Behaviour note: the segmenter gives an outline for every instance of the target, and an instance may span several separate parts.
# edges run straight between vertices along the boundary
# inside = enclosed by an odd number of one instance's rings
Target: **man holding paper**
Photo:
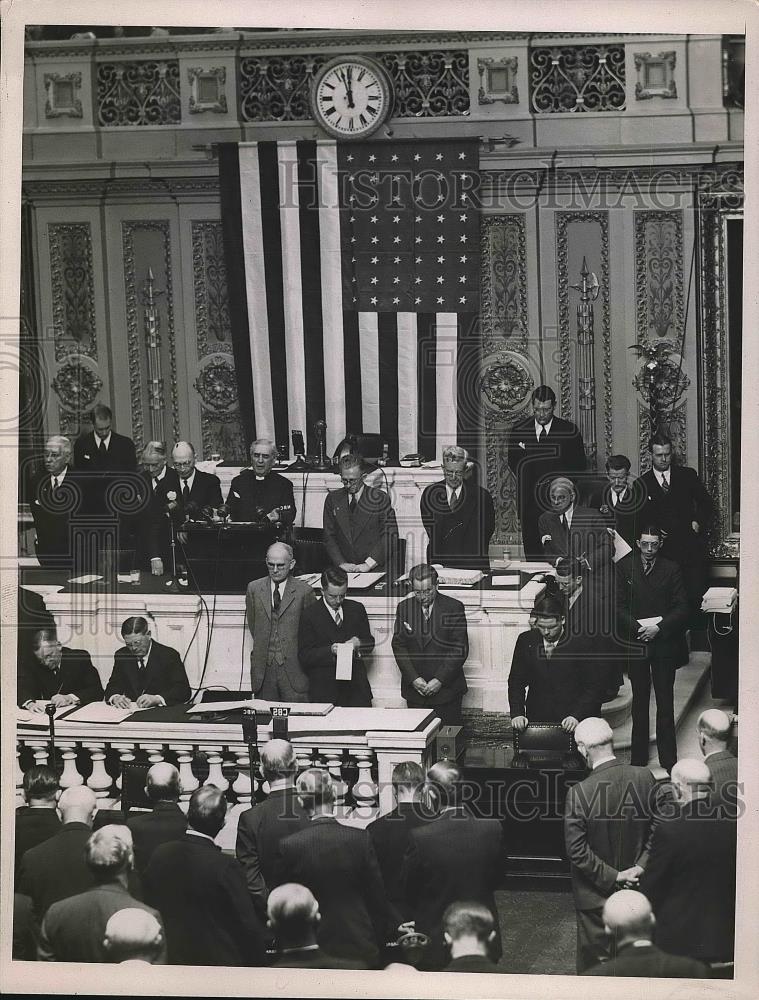
[[[46,628],[35,632],[31,640],[32,658],[18,660],[18,705],[33,712],[44,712],[43,702],[50,701],[57,709],[100,701],[103,696],[102,684],[88,652],[61,646],[55,628]]]
[[[685,636],[689,615],[688,599],[680,570],[676,564],[659,556],[662,540],[661,528],[651,525],[642,527],[636,540],[636,549],[617,564],[617,604],[618,626],[622,641],[627,643],[627,668],[633,691],[631,764],[645,767],[648,762],[649,712],[650,687],[653,680],[656,705],[656,739],[660,765],[669,772],[677,759],[673,690],[676,669],[689,661]]]
[[[304,609],[300,620],[299,637],[299,657],[302,668],[309,675],[309,700],[315,703],[329,703],[344,707],[372,707],[372,693],[366,674],[365,657],[374,650],[375,640],[371,633],[366,610],[359,602],[345,599],[348,586],[348,574],[339,567],[331,566],[323,571],[321,579],[322,600]]]
[[[153,640],[147,620],[143,617],[129,617],[122,623],[121,632],[125,645],[115,652],[113,670],[105,692],[105,701],[117,708],[129,708],[136,704],[138,709],[180,704],[190,699],[190,688],[184,666],[178,652]]]

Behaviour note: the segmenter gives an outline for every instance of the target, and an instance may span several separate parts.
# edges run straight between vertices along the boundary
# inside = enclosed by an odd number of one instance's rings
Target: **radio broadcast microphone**
[[[325,420],[319,418],[314,425],[314,432],[316,440],[317,452],[317,456],[314,468],[319,471],[331,471],[332,467],[326,455],[326,431],[327,425]]]
[[[292,430],[291,434],[295,461],[288,466],[288,471],[305,471],[308,467],[305,458],[305,446],[302,430]]]
[[[50,754],[50,765],[55,771],[56,767],[55,727],[54,722],[56,710],[56,706],[49,702],[45,707],[45,712],[48,716],[49,720]]]

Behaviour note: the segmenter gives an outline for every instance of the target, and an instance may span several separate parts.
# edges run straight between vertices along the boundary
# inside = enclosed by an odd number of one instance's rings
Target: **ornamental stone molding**
[[[97,373],[97,368],[90,359],[83,356],[71,355],[58,367],[51,386],[58,397],[61,409],[65,414],[74,415],[78,418],[94,404],[103,387],[103,381]]]
[[[48,227],[48,239],[52,302],[53,335],[56,361],[60,361],[68,355],[84,355],[96,360],[98,356],[95,310],[95,299],[91,226],[89,222],[75,223],[51,223]]]
[[[203,407],[216,419],[232,419],[237,415],[238,395],[236,375],[233,363],[227,355],[212,355],[207,360],[193,384],[201,399]]]
[[[227,113],[227,97],[224,89],[226,81],[226,68],[222,66],[209,68],[199,67],[188,68],[187,73],[190,90],[188,108],[189,114],[199,114],[207,112],[218,113]]]
[[[634,53],[634,63],[638,76],[635,88],[636,102],[656,98],[674,99],[678,96],[674,74],[676,63],[676,52],[672,50],[653,55],[649,52]]]
[[[78,95],[81,89],[82,81],[82,72],[72,72],[67,74],[49,73],[44,73],[43,82],[46,96],[45,105],[45,118],[51,118],[66,117],[83,118],[83,109],[81,101]]]
[[[487,359],[482,370],[479,385],[480,391],[484,398],[485,403],[500,414],[513,416],[515,412],[521,410],[525,407],[536,384],[527,362],[519,354],[506,351]]]

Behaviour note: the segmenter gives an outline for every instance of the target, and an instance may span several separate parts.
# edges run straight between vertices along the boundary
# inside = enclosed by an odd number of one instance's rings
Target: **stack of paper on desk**
[[[78,709],[68,715],[66,721],[96,723],[110,723],[117,724],[123,721],[135,712],[140,710],[134,702],[129,708],[117,708],[104,702],[93,702]]]
[[[437,571],[439,585],[446,587],[468,587],[473,586],[480,582],[484,578],[485,574],[480,570],[473,570],[454,568],[447,568],[440,564],[433,564],[433,568]],[[394,582],[399,583],[409,580],[409,574],[405,573]]]
[[[348,573],[348,583],[349,589],[367,589],[375,584],[385,575],[384,572],[366,572],[362,573]],[[312,573],[298,576],[297,578],[305,582],[316,589],[321,587],[321,573]]]

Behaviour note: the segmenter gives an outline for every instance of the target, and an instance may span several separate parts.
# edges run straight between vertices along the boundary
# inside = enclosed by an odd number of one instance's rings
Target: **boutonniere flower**
[[[412,633],[413,629],[410,623],[404,621],[403,625],[407,632]]]
[[[88,454],[84,454],[84,458],[87,460],[90,460],[91,456]]]
[[[240,494],[235,491],[232,491],[234,497],[235,497],[238,499],[240,499]]]
[[[526,450],[526,446],[524,442],[522,441],[519,442],[519,447],[524,450]]]
[[[606,514],[610,512],[610,508],[607,504],[603,504],[600,509],[602,513]]]
[[[172,501],[176,500],[177,496],[176,492],[174,491],[168,491],[166,495],[168,500]]]

